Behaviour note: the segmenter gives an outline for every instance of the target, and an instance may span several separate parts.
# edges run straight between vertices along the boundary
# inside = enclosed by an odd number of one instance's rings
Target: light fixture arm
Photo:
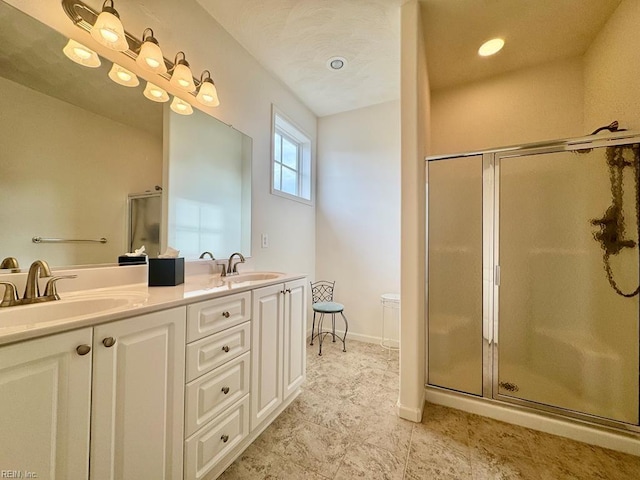
[[[117,18],[121,18],[120,17],[116,9],[115,8],[113,0],[105,0],[103,3],[102,10],[100,11],[105,12],[107,12],[117,17]],[[110,6],[106,5],[110,2]]]
[[[149,41],[157,45],[158,45],[158,41],[157,40],[154,36],[154,31],[150,28],[145,28],[142,35],[142,43]]]

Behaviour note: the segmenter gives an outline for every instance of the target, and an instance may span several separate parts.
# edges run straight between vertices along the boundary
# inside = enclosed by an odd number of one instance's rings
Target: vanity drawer
[[[186,353],[187,363],[186,381],[188,382],[195,379],[208,372],[209,372],[230,360],[250,350],[250,322],[245,322],[187,345]]]
[[[250,388],[249,372],[250,362],[250,353],[248,352],[235,359],[186,385],[185,437],[189,436],[247,394]]]
[[[185,450],[184,467],[185,479],[201,479],[209,473],[223,457],[241,442],[249,434],[249,396],[247,395],[238,405],[221,416],[218,420],[207,425],[185,442]]]
[[[226,329],[244,322],[250,319],[251,303],[251,292],[232,295],[190,305],[187,308],[187,343],[191,342]]]

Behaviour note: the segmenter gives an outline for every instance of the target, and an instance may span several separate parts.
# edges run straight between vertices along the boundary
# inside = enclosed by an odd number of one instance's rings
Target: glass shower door
[[[482,206],[483,186],[483,155],[428,161],[428,376],[428,384],[477,395],[483,395],[483,304],[482,291],[483,243],[483,210]]]
[[[497,319],[497,370],[494,374],[494,398],[530,402],[637,425],[639,400],[639,305],[637,291],[639,280],[637,179],[638,175],[638,145],[632,148],[602,147],[587,150],[546,152],[497,157],[496,166],[496,261],[499,266],[499,285],[496,289]]]

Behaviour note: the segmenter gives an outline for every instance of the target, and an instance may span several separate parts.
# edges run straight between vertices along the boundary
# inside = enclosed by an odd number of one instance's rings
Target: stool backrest
[[[325,302],[329,302],[333,301],[333,293],[335,282],[320,280],[322,281],[310,282],[311,285],[312,303]]]

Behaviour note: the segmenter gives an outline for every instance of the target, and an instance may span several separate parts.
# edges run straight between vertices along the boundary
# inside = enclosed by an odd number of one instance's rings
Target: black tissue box
[[[147,264],[147,255],[133,256],[129,256],[123,255],[118,257],[118,266],[128,265],[132,265]]]
[[[184,258],[149,258],[148,281],[148,286],[176,286],[184,283]]]

